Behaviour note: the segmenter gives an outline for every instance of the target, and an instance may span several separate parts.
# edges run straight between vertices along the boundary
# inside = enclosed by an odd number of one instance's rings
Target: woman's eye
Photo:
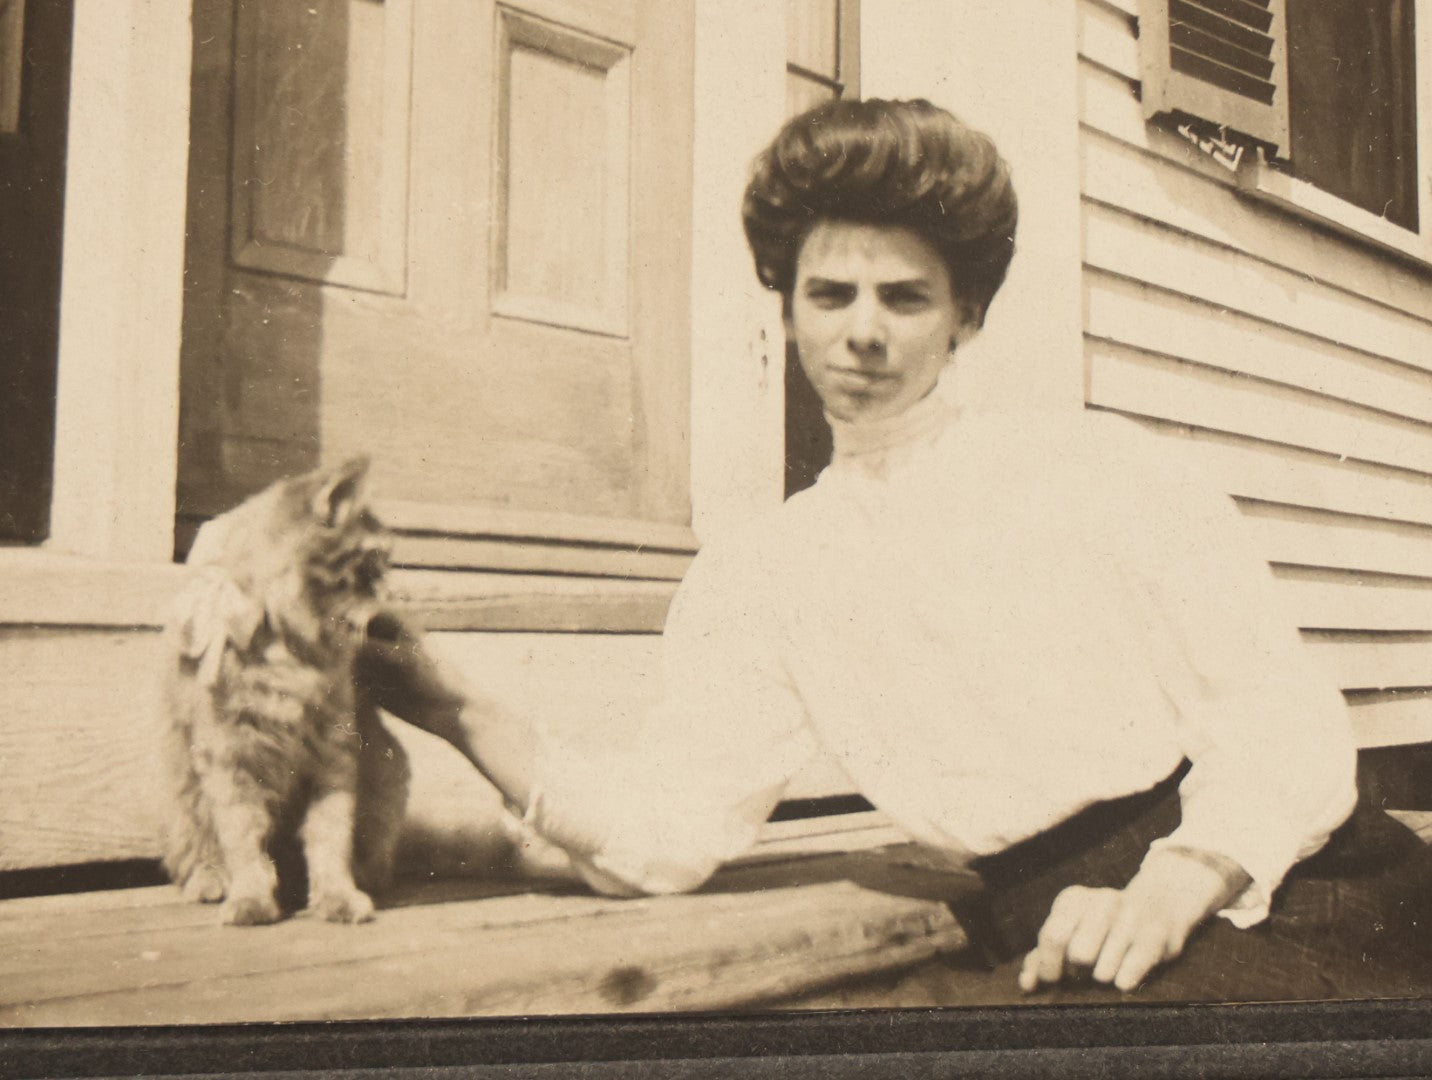
[[[813,284],[806,289],[806,298],[818,307],[829,309],[834,309],[846,306],[854,300],[855,292],[853,288],[832,284]]]
[[[884,303],[893,310],[900,311],[915,311],[920,310],[929,305],[929,295],[919,290],[892,290],[883,296]]]

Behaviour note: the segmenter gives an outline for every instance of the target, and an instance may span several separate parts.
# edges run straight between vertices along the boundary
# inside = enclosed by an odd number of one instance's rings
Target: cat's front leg
[[[279,921],[281,911],[276,898],[277,872],[265,848],[272,829],[272,814],[257,784],[248,778],[236,778],[227,770],[215,770],[206,777],[206,788],[210,799],[214,829],[228,875],[227,895],[220,909],[221,922],[231,925],[262,925]]]
[[[336,922],[355,923],[367,921],[373,917],[374,905],[370,897],[356,886],[352,873],[352,856],[355,810],[355,793],[347,787],[328,787],[318,790],[310,804],[301,829],[301,836],[309,877],[309,907],[324,920]]]

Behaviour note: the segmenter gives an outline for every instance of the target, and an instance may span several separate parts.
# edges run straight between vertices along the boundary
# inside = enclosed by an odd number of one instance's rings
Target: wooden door
[[[62,232],[72,12],[72,0],[0,0],[0,542],[36,542],[47,536],[52,480]]]
[[[504,536],[673,548],[689,520],[688,470],[692,17],[690,0],[305,0],[197,0],[181,433],[180,525],[214,514],[277,476],[357,452],[373,455],[376,492],[393,523],[429,537]]]

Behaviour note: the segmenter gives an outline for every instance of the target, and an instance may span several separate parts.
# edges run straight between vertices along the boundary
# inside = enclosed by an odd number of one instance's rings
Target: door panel
[[[579,538],[601,520],[667,525],[688,522],[689,251],[692,46],[690,4],[661,0],[532,0],[519,4],[433,0],[335,0],[295,7],[244,0],[198,0],[181,450],[180,516],[212,515],[278,475],[355,452],[372,453],[377,494],[398,524],[410,519],[428,530],[451,508],[449,531],[510,531]]]
[[[37,542],[47,536],[52,482],[66,138],[67,131],[72,5],[62,0],[0,0],[0,542]]]

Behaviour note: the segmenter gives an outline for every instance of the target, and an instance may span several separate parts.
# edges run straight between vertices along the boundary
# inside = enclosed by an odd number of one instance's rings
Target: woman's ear
[[[982,313],[973,307],[965,306],[962,313],[962,318],[951,334],[950,343],[950,350],[953,354],[957,349],[970,341],[979,331],[983,323]]]

